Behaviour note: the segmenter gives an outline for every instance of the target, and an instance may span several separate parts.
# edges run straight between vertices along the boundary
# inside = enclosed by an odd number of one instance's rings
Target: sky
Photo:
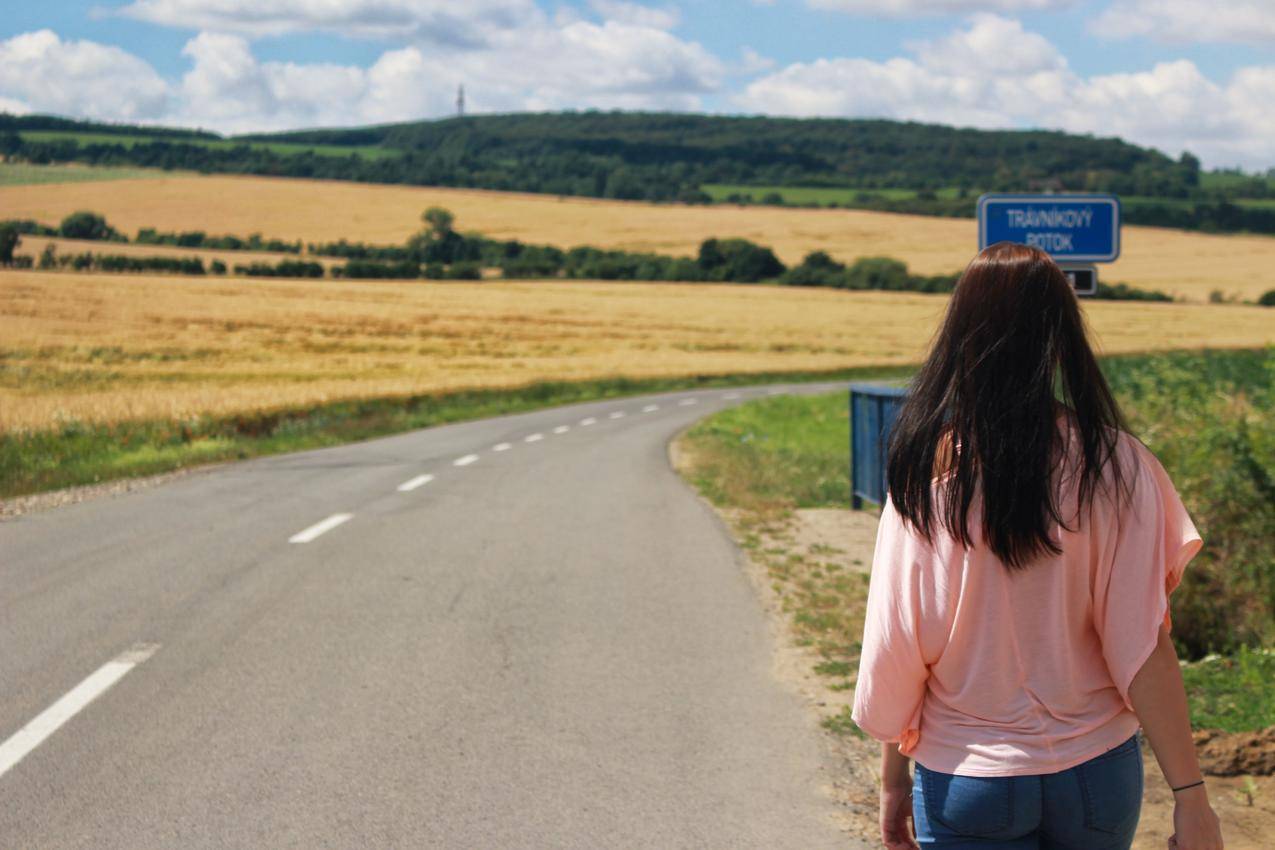
[[[195,127],[230,133],[407,121],[455,114],[457,87],[464,84],[467,113],[585,109],[657,110],[780,116],[875,117],[987,128],[1043,128],[1121,138],[1177,156],[1188,149],[1208,166],[1264,171],[1275,166],[1275,0],[670,0],[658,3],[605,0],[48,0],[11,4],[0,21],[0,111],[48,113],[108,121]]]

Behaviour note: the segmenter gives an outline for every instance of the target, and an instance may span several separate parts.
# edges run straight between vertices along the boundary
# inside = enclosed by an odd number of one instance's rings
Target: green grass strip
[[[478,390],[397,398],[337,402],[317,406],[220,417],[201,417],[184,421],[143,421],[101,425],[72,422],[55,429],[0,435],[0,497],[10,497],[121,478],[160,473],[199,464],[324,447],[441,424],[504,415],[574,403],[666,391],[777,382],[810,382],[904,376],[914,367],[861,367],[827,372],[813,372],[706,375],[661,379],[612,378],[578,382],[554,381],[536,383],[522,388]]]

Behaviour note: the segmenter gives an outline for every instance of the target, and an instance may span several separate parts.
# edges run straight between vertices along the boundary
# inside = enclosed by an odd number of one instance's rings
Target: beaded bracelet
[[[1195,786],[1204,784],[1204,779],[1196,782],[1175,788],[1171,787],[1171,791],[1175,792],[1187,789]]]

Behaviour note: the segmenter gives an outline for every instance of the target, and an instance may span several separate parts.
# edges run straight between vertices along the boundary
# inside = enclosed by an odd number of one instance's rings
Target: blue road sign
[[[1000,241],[1016,242],[1042,248],[1058,262],[1112,262],[1120,255],[1120,202],[1113,194],[1065,194],[1047,195],[985,194],[978,199],[979,250]]]

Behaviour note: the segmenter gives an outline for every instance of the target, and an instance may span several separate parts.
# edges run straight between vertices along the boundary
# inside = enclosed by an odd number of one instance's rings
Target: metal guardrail
[[[907,388],[870,384],[851,384],[849,390],[851,481],[851,503],[853,509],[861,509],[865,499],[881,507],[884,503],[886,488],[885,473],[887,447],[895,419],[907,393]]]

